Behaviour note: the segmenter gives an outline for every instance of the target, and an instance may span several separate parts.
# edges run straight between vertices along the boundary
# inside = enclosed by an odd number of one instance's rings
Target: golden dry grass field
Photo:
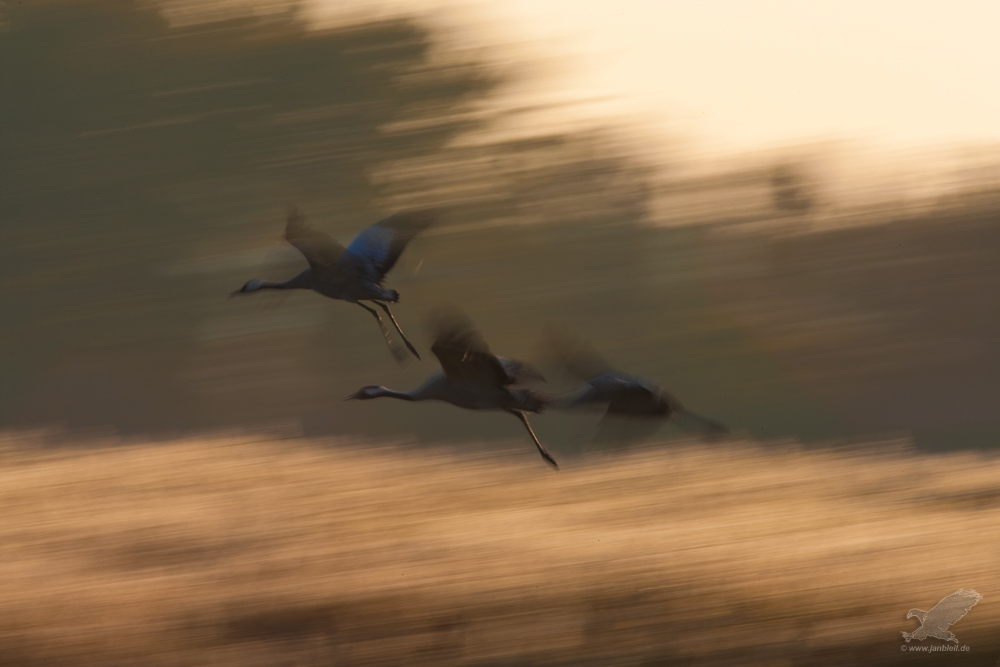
[[[0,455],[2,582],[0,601],[0,664],[56,667],[90,665],[603,665],[996,664],[1000,642],[1000,457],[978,454],[918,455],[899,443],[807,450],[779,444],[673,442],[614,456],[567,459],[560,471],[549,470],[526,442],[431,450],[410,445],[233,436],[155,443],[89,442],[86,447],[45,444],[40,436],[6,435]],[[960,588],[975,588],[984,598],[952,629],[967,652],[912,654],[906,646],[945,646],[939,639],[903,643],[901,633],[919,626],[906,610],[927,609]]]

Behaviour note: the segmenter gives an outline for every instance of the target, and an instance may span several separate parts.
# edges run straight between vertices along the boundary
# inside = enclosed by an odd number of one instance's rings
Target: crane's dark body
[[[378,386],[366,386],[349,396],[346,400],[388,397],[411,401],[439,400],[465,409],[504,411],[517,417],[525,426],[542,458],[557,469],[557,463],[539,442],[524,413],[540,413],[549,401],[546,396],[528,389],[512,387],[525,380],[542,378],[539,374],[522,362],[492,355],[484,339],[465,320],[452,317],[439,323],[437,336],[432,351],[440,361],[443,371],[432,376],[414,391],[400,392]]]
[[[614,371],[609,371],[588,380],[585,388],[569,401],[560,406],[566,408],[582,407],[596,404],[606,405],[609,413],[638,416],[648,416],[669,418],[675,411],[662,389],[654,384]]]
[[[395,290],[384,289],[380,284],[371,282],[358,272],[351,270],[352,267],[335,267],[324,270],[306,269],[294,277],[282,283],[264,283],[258,289],[270,287],[280,289],[308,289],[330,298],[355,303],[362,300],[381,301],[392,303],[398,302],[399,296]]]
[[[285,282],[250,280],[234,294],[255,292],[264,289],[309,289],[330,298],[356,304],[368,311],[375,317],[391,351],[399,358],[399,353],[392,345],[391,339],[378,312],[360,302],[371,301],[385,311],[410,351],[419,359],[419,354],[402,331],[386,304],[399,302],[398,291],[382,287],[383,278],[392,268],[410,240],[432,223],[431,213],[421,211],[398,213],[362,230],[346,249],[327,234],[309,226],[298,210],[292,209],[287,219],[285,239],[300,251],[309,263],[310,267]]]

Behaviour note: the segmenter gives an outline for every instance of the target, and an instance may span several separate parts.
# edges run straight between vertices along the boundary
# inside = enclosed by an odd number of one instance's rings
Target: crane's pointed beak
[[[348,395],[342,400],[347,401],[354,400],[358,398],[358,394],[356,391],[355,393]]]

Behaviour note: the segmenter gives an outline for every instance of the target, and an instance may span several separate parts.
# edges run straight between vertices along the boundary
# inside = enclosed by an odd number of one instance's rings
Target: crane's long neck
[[[259,280],[252,291],[257,291],[263,289],[293,289],[299,286],[292,283],[292,280],[282,282]]]
[[[383,397],[388,397],[406,401],[443,400],[449,400],[446,383],[442,374],[433,377],[419,387],[409,392],[397,391],[381,386],[366,386],[348,398],[365,400]]]
[[[285,290],[289,289],[310,288],[311,269],[307,269],[289,280],[278,282],[258,279],[254,279],[247,282],[239,291],[243,293],[249,293],[258,291],[264,289],[280,289]]]
[[[415,401],[424,400],[424,397],[420,396],[417,391],[405,392],[392,390],[385,387],[377,387],[371,391],[371,398],[384,397],[389,397],[409,401]]]

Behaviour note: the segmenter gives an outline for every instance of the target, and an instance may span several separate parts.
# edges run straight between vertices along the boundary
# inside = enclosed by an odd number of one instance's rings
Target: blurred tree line
[[[471,110],[505,80],[506,73],[473,57],[432,58],[429,34],[411,21],[395,20],[311,32],[294,11],[172,27],[154,4],[137,0],[86,0],[79,2],[4,3],[0,12],[0,160],[4,354],[0,375],[0,423],[12,425],[112,426],[123,432],[175,431],[290,417],[341,396],[344,388],[324,389],[327,375],[345,374],[334,358],[361,344],[375,350],[345,364],[385,364],[371,325],[349,310],[295,296],[292,306],[260,307],[259,302],[225,303],[222,296],[267,264],[253,250],[280,243],[283,205],[293,201],[344,242],[360,227],[403,205],[447,203],[446,223],[488,227],[498,221],[571,220],[582,211],[587,219],[634,223],[644,216],[643,171],[617,154],[613,139],[596,133],[489,142],[471,147],[452,147],[454,140],[487,124],[490,115]],[[336,314],[300,317],[299,303]],[[264,322],[263,326],[227,326],[226,319]],[[476,276],[454,276],[471,286]]]
[[[266,294],[226,300],[249,277],[284,279],[304,264],[281,240],[285,203],[296,202],[316,225],[346,243],[358,229],[399,208],[428,204],[444,209],[438,225],[412,243],[387,281],[403,295],[395,312],[417,346],[428,349],[422,314],[443,302],[467,309],[497,353],[531,359],[548,323],[567,325],[623,369],[658,379],[690,406],[755,437],[812,439],[909,432],[945,448],[997,443],[998,342],[996,192],[877,225],[796,235],[769,234],[771,218],[797,219],[815,203],[808,179],[787,167],[746,172],[766,206],[751,210],[737,201],[738,183],[696,184],[713,203],[734,197],[731,220],[720,221],[678,212],[669,228],[648,225],[654,202],[680,201],[613,129],[545,130],[518,137],[496,135],[490,103],[519,70],[434,43],[427,30],[408,20],[393,20],[311,31],[295,11],[171,25],[156,4],[139,0],[0,2],[0,350],[0,427],[50,426],[111,428],[126,434],[152,434],[289,422],[308,433],[475,439],[524,438],[515,420],[432,405],[345,404],[341,398],[364,384],[411,388],[437,367],[434,358],[396,367],[369,317],[355,307],[309,294]],[[557,450],[588,441],[593,421],[545,414],[535,428]],[[549,373],[551,391],[568,388],[569,380]]]
[[[0,33],[0,151],[4,313],[3,418],[33,421],[66,420],[89,424],[113,423],[132,428],[177,428],[211,420],[176,371],[191,357],[192,332],[201,313],[191,305],[200,278],[171,275],[165,270],[188,256],[280,235],[280,221],[270,217],[284,201],[322,201],[334,204],[346,229],[369,219],[380,189],[366,175],[381,163],[434,152],[473,123],[451,112],[468,97],[484,95],[499,80],[476,62],[437,67],[427,64],[428,36],[415,26],[401,21],[359,26],[333,32],[309,33],[293,12],[264,20],[251,17],[172,29],[153,4],[130,0],[95,0],[82,2],[6,3]],[[410,115],[417,102],[424,114],[436,114],[442,122],[388,135],[380,127]]]

